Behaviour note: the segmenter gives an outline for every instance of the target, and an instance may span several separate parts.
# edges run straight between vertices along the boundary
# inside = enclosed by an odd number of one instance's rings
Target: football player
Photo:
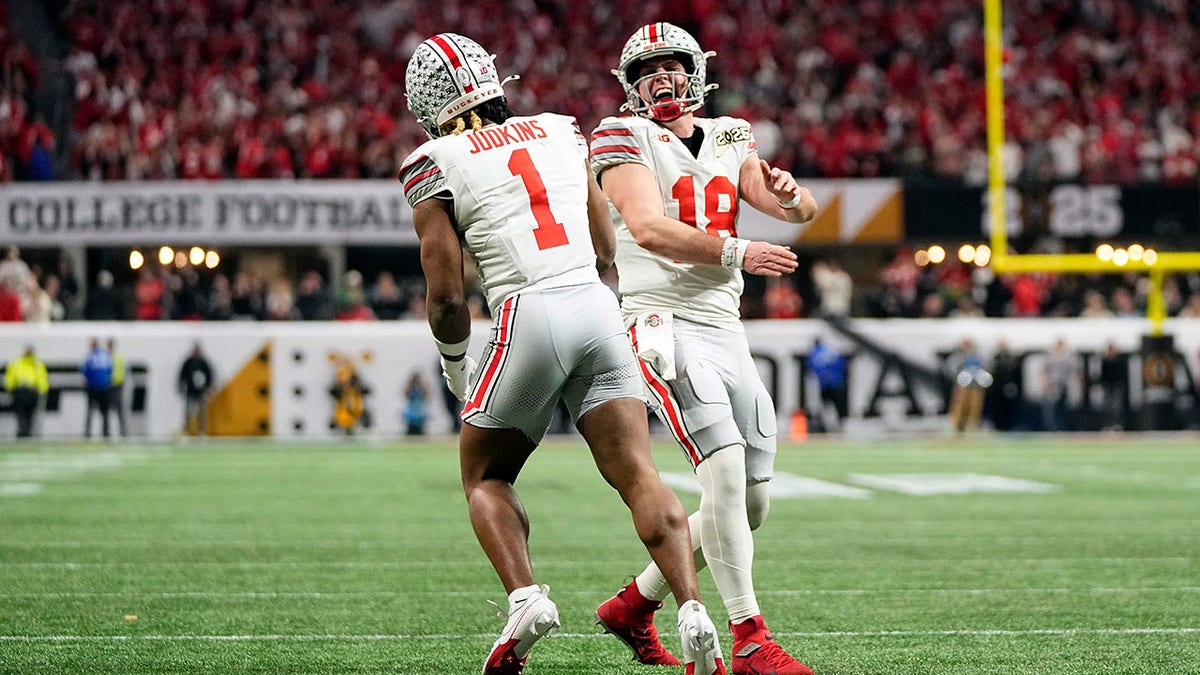
[[[731,672],[811,675],[811,670],[774,642],[761,614],[752,583],[753,531],[766,519],[776,446],[776,413],[751,357],[739,311],[743,271],[774,277],[796,270],[796,255],[785,247],[737,237],[738,215],[743,202],[768,215],[794,223],[810,221],[818,210],[813,196],[786,171],[772,167],[758,157],[750,123],[734,118],[703,119],[694,114],[715,84],[706,83],[706,61],[715,53],[702,51],[694,38],[680,27],[661,22],[643,26],[627,40],[614,73],[628,97],[622,108],[633,116],[605,118],[592,135],[590,164],[612,206],[617,233],[617,263],[622,312],[637,351],[641,373],[661,418],[681,446],[703,489],[699,511],[689,518],[699,566],[708,565],[726,606],[734,639]],[[651,631],[653,614],[669,591],[661,568],[653,563],[597,611],[597,621],[631,647],[637,660],[649,664],[678,664]]]
[[[484,663],[484,674],[520,674],[532,644],[559,625],[557,608],[534,578],[528,551],[529,521],[512,484],[543,436],[561,398],[591,450],[598,469],[630,508],[638,534],[662,570],[679,604],[678,625],[690,673],[725,673],[715,627],[700,602],[685,510],[657,473],[650,452],[644,391],[613,293],[600,281],[598,271],[611,265],[616,240],[604,196],[587,168],[587,145],[573,118],[549,113],[518,118],[508,107],[492,56],[473,40],[445,32],[420,43],[406,69],[406,92],[410,109],[431,138],[404,160],[399,176],[413,213],[428,290],[429,319],[449,388],[464,403],[460,441],[461,475],[474,531],[509,594],[508,622]],[[477,263],[495,323],[479,368],[468,354],[470,319],[464,291],[462,245]]]

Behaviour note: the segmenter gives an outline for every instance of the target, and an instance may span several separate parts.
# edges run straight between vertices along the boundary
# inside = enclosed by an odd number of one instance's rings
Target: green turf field
[[[453,444],[381,445],[39,446],[0,445],[0,673],[476,673],[503,621],[488,600],[503,604],[505,596],[469,528]],[[757,538],[756,580],[764,612],[779,641],[822,675],[899,674],[1200,673],[1200,440],[1121,437],[1071,440],[1007,439],[812,443],[781,448],[776,470],[859,489],[858,497],[780,498]],[[592,610],[645,562],[620,499],[600,479],[581,444],[552,441],[534,456],[518,485],[533,521],[532,550],[539,581],[550,585],[563,622],[558,635],[533,649],[528,675],[683,672],[634,666],[625,647],[592,626]],[[966,473],[1038,482],[1045,492],[916,495],[936,480],[881,487],[881,475]],[[656,450],[660,469],[683,473],[685,464],[673,444]],[[706,571],[701,586],[718,626],[727,619]],[[660,628],[677,654],[673,610],[661,613]],[[698,497],[684,492],[684,505],[694,509]],[[941,487],[956,490],[962,481],[943,480]]]

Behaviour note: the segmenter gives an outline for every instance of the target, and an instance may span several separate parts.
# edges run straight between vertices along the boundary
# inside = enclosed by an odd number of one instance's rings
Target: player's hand
[[[797,256],[789,248],[761,241],[751,241],[747,247],[743,263],[743,269],[748,272],[764,276],[775,277],[794,272],[798,267]]]
[[[465,401],[469,389],[471,378],[476,368],[476,361],[469,355],[455,361],[449,360],[444,357],[441,358],[443,376],[449,389],[459,401]]]
[[[764,160],[760,160],[759,164],[765,187],[779,202],[788,202],[800,194],[800,187],[790,172],[776,167],[772,167]]]

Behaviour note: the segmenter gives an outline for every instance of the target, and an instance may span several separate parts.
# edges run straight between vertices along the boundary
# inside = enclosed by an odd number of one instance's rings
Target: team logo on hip
[[[650,314],[646,320],[646,324],[648,327],[655,328],[661,325],[662,321],[660,316],[657,314]]]

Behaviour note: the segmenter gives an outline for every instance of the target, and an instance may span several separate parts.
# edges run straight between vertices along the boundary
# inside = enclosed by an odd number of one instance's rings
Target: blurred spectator
[[[991,400],[991,414],[994,427],[999,431],[1009,431],[1015,428],[1023,406],[1022,393],[1023,374],[1021,370],[1021,361],[1010,350],[1006,340],[999,340],[993,357],[991,371],[993,378],[993,384],[989,391],[987,398]]]
[[[405,387],[405,399],[404,418],[406,426],[406,435],[413,436],[424,435],[428,412],[428,401],[430,393],[429,387],[419,372],[414,372]]]
[[[184,431],[188,436],[207,435],[208,430],[207,405],[215,383],[212,367],[205,355],[199,342],[196,342],[182,365],[177,379],[179,392],[185,397],[185,420]]]
[[[5,257],[0,263],[0,281],[9,280],[10,288],[22,295],[28,287],[30,279],[35,277],[26,262],[21,259],[19,248],[15,245],[8,245]]]
[[[14,290],[12,277],[0,277],[0,322],[22,322],[21,298],[19,294]]]
[[[277,278],[271,285],[264,302],[265,318],[269,320],[298,320],[303,318],[296,309],[291,284],[285,278]]]
[[[370,295],[369,304],[377,319],[382,320],[394,320],[399,319],[405,310],[406,304],[393,275],[387,271],[383,271],[378,276]]]
[[[964,337],[956,350],[949,355],[946,365],[946,370],[953,383],[949,411],[949,419],[954,432],[961,433],[977,430],[979,426],[986,392],[993,384],[993,376],[984,368],[982,359],[977,351],[973,340]]]
[[[376,318],[371,309],[367,306],[362,276],[357,270],[349,270],[345,276],[345,288],[338,312],[334,317],[340,321],[372,321]]]
[[[309,270],[302,275],[295,298],[295,308],[298,312],[301,319],[312,321],[322,321],[334,319],[333,297],[326,286],[320,273],[314,270]]]
[[[242,320],[260,320],[266,318],[266,299],[263,292],[261,280],[256,276],[244,271],[240,271],[235,274],[231,303],[232,318]]]
[[[22,300],[22,316],[26,322],[41,323],[49,323],[54,310],[52,298],[41,288],[35,276],[29,275],[27,285]]]
[[[87,397],[87,407],[83,434],[84,438],[90,438],[93,410],[100,414],[103,438],[110,437],[109,416],[110,390],[113,373],[113,363],[109,352],[102,348],[98,339],[93,338],[90,343],[90,350],[81,368],[85,383],[85,390]]]
[[[157,320],[163,318],[163,304],[167,289],[163,276],[147,266],[141,269],[133,291],[136,301],[135,317],[139,320]]]
[[[822,314],[830,316],[849,316],[853,292],[853,283],[849,274],[843,269],[838,261],[832,259],[814,263],[811,274],[820,298],[820,310]]]
[[[1052,351],[1047,355],[1043,372],[1042,422],[1045,431],[1069,431],[1068,407],[1071,390],[1080,378],[1081,374],[1074,354],[1069,351],[1064,339],[1059,338],[1055,343]]]
[[[205,305],[205,319],[223,321],[232,319],[234,315],[233,304],[233,296],[228,278],[225,274],[217,274],[213,278]]]
[[[27,438],[32,436],[35,428],[35,417],[40,398],[48,393],[49,389],[47,369],[43,362],[37,357],[33,345],[28,345],[20,357],[10,360],[6,365],[4,375],[5,390],[11,394],[11,404],[17,419],[17,438]]]
[[[109,393],[110,397],[109,406],[111,411],[115,413],[118,423],[119,436],[123,437],[127,436],[127,428],[123,393],[127,373],[126,368],[126,360],[124,354],[116,350],[115,340],[109,338],[106,347],[112,362],[112,372]]]
[[[817,429],[833,432],[841,431],[844,420],[848,415],[847,378],[847,360],[840,352],[818,337],[807,359],[807,368],[816,375],[819,387],[820,403],[818,408],[810,418],[810,423]],[[833,410],[833,424],[826,422],[826,404],[831,405]]]
[[[1182,318],[1200,318],[1200,292],[1190,295],[1186,304],[1180,309],[1178,316]]]
[[[125,315],[120,295],[114,287],[114,276],[109,270],[101,270],[97,276],[97,285],[89,292],[84,313],[84,319],[100,321],[125,319]]]
[[[1129,369],[1128,358],[1118,350],[1114,343],[1109,342],[1102,356],[1100,368],[1100,382],[1103,396],[1104,428],[1110,430],[1122,430],[1125,426],[1129,385]]]
[[[799,293],[788,277],[784,277],[766,278],[766,289],[764,297],[765,313],[765,319],[793,319],[800,318],[803,301]]]
[[[1100,291],[1094,289],[1090,289],[1084,293],[1084,307],[1078,316],[1090,318],[1099,318],[1112,317],[1113,313],[1109,309],[1103,295]]]

